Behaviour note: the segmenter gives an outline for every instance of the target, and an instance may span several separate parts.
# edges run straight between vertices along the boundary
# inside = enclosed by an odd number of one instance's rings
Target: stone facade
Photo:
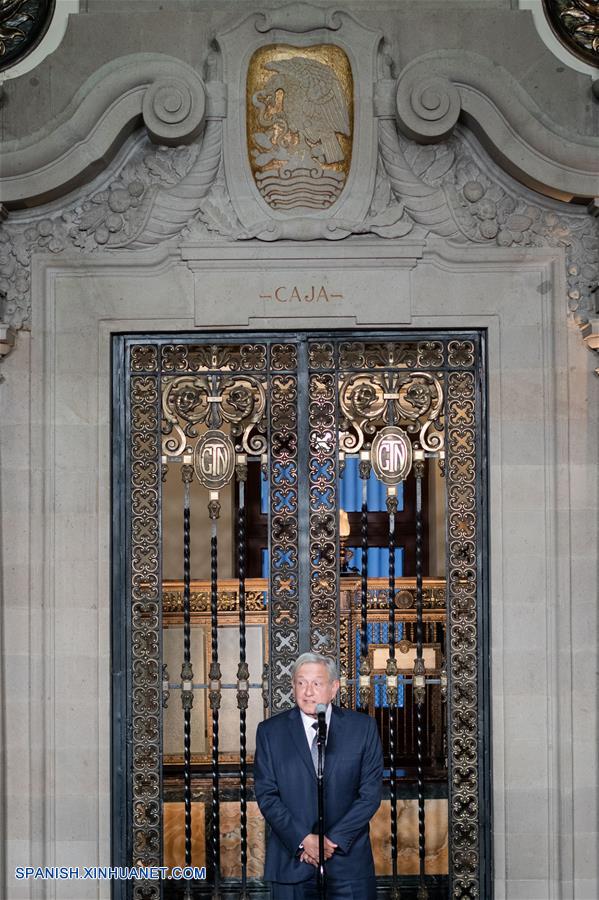
[[[5,897],[109,897],[108,884],[15,882],[15,865],[108,864],[110,840],[110,337],[117,332],[238,328],[268,329],[388,326],[487,328],[489,347],[489,432],[494,897],[592,899],[599,895],[597,656],[598,381],[594,375],[599,271],[599,109],[588,74],[552,55],[536,30],[532,15],[505,2],[260,4],[196,3],[89,2],[70,18],[60,46],[30,71],[3,84],[0,198],[7,214],[0,228],[2,386],[3,727]],[[333,204],[282,210],[262,202],[247,161],[245,73],[253,52],[274,43],[340,46],[352,64],[354,100],[352,165]],[[294,285],[319,286],[338,297],[321,305],[292,302]],[[327,163],[327,136],[322,127],[309,141]],[[265,153],[279,153],[270,133],[263,139]]]

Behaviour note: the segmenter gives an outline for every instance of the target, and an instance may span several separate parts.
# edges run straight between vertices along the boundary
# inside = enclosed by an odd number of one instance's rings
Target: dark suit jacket
[[[315,867],[299,861],[298,847],[307,834],[317,832],[317,780],[299,709],[295,707],[260,723],[257,731],[254,770],[256,800],[262,813],[272,830],[267,846],[265,880],[295,883],[311,878]],[[339,847],[325,866],[331,878],[346,880],[362,879],[375,874],[369,836],[369,821],[379,807],[382,793],[383,755],[375,721],[370,716],[333,706],[325,758],[325,834]]]

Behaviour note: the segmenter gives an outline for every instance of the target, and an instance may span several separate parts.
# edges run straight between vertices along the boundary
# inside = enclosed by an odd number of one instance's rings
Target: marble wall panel
[[[448,874],[448,852],[447,801],[442,799],[427,799],[425,803],[425,874],[436,875]],[[403,875],[417,875],[419,871],[418,838],[418,800],[398,800],[398,874]],[[390,801],[384,800],[371,823],[371,839],[377,875],[390,875],[392,871],[391,862],[390,827]]]
[[[490,536],[493,708],[494,844],[497,900],[576,896],[576,900],[599,897],[597,873],[597,728],[592,700],[596,693],[596,637],[597,409],[592,357],[560,319],[562,300],[559,278],[550,295],[538,293],[539,284],[548,280],[550,263],[545,252],[519,254],[496,250],[492,267],[477,248],[429,253],[411,275],[414,327],[487,327],[489,336]],[[6,811],[11,824],[7,855],[8,870],[25,859],[107,864],[109,857],[109,526],[109,340],[111,331],[190,328],[194,309],[190,272],[151,253],[136,269],[100,261],[70,273],[67,259],[59,277],[40,268],[34,286],[34,354],[29,358],[29,337],[21,334],[17,347],[3,365],[5,383],[0,386],[1,421],[14,423],[14,429],[2,427],[2,499],[5,524],[2,531],[3,603],[14,611],[4,622],[7,784],[19,790],[7,792]],[[78,349],[71,366],[64,342],[56,355],[56,337],[69,333]],[[6,895],[17,900],[34,895],[29,887],[12,882]],[[83,651],[68,638],[93,630]],[[528,638],[535,648],[532,662],[522,652]],[[78,461],[70,488],[66,461]],[[83,665],[86,691],[77,690],[78,672]],[[108,899],[109,887],[101,884],[95,896]],[[98,493],[84,489],[85,472]],[[48,897],[68,896],[49,888]],[[80,372],[87,355],[87,378]]]

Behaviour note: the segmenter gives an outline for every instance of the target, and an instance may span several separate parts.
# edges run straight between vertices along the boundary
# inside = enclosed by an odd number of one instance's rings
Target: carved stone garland
[[[372,203],[366,219],[360,223],[330,222],[329,237],[368,233],[395,239],[409,234],[422,240],[431,233],[455,240],[506,247],[564,247],[566,254],[567,304],[569,313],[584,325],[596,306],[592,291],[599,278],[599,220],[583,212],[567,211],[556,201],[547,200],[513,182],[484,155],[471,135],[459,128],[449,140],[433,146],[418,145],[401,137],[392,119],[379,120],[379,161]],[[59,254],[68,248],[91,254],[108,250],[127,252],[153,247],[167,240],[247,240],[253,236],[243,230],[232,209],[220,164],[222,140],[222,121],[210,119],[199,142],[187,147],[154,147],[147,138],[132,140],[126,164],[96,179],[96,188],[88,189],[81,202],[67,210],[56,212],[56,204],[11,214],[10,224],[0,225],[0,291],[6,298],[0,319],[14,330],[30,327],[30,268],[32,255],[37,252]]]

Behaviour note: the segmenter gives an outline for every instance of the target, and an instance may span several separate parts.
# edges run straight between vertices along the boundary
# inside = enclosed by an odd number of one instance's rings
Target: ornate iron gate
[[[377,717],[387,765],[385,799],[372,828],[381,897],[490,897],[489,717],[485,559],[484,340],[480,333],[340,333],[120,336],[114,342],[113,864],[140,867],[137,880],[117,882],[114,896],[141,899],[183,896],[244,897],[263,895],[260,865],[266,836],[252,794],[251,764],[256,720],[292,705],[290,666],[298,654],[310,648],[340,660],[340,701]],[[154,881],[151,867],[164,866],[167,877]],[[176,867],[195,867],[178,880]]]

